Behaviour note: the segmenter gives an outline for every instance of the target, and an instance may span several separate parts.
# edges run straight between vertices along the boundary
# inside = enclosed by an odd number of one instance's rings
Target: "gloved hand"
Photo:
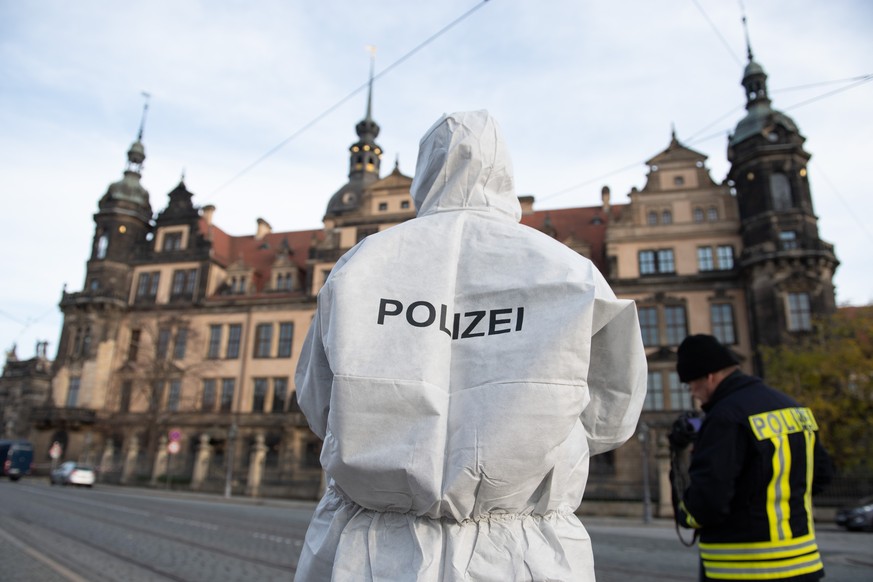
[[[702,420],[701,416],[696,412],[683,412],[673,423],[671,433],[667,436],[672,450],[681,450],[692,444],[696,439]]]

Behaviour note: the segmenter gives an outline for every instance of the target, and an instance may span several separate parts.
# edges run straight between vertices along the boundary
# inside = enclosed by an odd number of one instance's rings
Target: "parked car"
[[[7,476],[13,481],[16,481],[25,475],[30,474],[33,457],[33,446],[29,441],[23,440],[0,440],[0,475]]]
[[[839,509],[836,513],[835,517],[835,521],[837,525],[844,527],[851,531],[873,531],[873,496],[868,496],[863,498],[852,504]]]
[[[91,466],[77,463],[76,461],[66,461],[50,472],[50,480],[51,484],[74,485],[92,487],[95,481],[95,474],[94,470]]]

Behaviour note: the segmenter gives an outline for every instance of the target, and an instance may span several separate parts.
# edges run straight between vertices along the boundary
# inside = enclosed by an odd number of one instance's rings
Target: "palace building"
[[[153,199],[140,183],[145,152],[141,133],[130,149],[124,175],[99,199],[83,289],[62,294],[63,328],[52,369],[50,397],[31,411],[30,435],[39,460],[54,442],[60,443],[64,458],[84,459],[98,466],[108,482],[154,484],[168,480],[191,489],[249,495],[315,498],[321,485],[320,444],[296,404],[293,373],[315,306],[316,295],[338,258],[365,237],[415,217],[409,189],[412,179],[395,168],[382,177],[379,126],[371,115],[372,87],[365,116],[355,127],[358,140],[349,147],[348,182],[328,199],[322,229],[277,233],[261,218],[249,236],[230,236],[213,220],[215,207],[199,207],[183,181],[153,210]],[[649,383],[640,436],[613,453],[593,458],[588,497],[640,499],[641,449],[651,458],[655,497],[667,512],[670,504],[663,435],[680,411],[692,409],[689,393],[675,375],[676,347],[688,333],[713,333],[736,351],[746,371],[761,373],[758,348],[810,329],[813,316],[836,309],[832,278],[838,264],[832,245],[820,240],[808,179],[804,139],[793,120],[771,106],[764,71],[750,53],[742,81],[748,110],[729,139],[727,158],[731,164],[727,180],[716,184],[706,166],[706,156],[682,144],[674,134],[664,150],[649,160],[645,186],[630,191],[628,203],[612,204],[610,190],[604,186],[601,205],[537,211],[532,196],[521,197],[524,224],[544,232],[595,262],[619,296],[636,300],[649,361]]]

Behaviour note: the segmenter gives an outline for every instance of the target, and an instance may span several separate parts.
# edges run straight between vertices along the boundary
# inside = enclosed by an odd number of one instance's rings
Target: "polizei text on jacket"
[[[394,299],[380,298],[377,323],[383,326],[387,319],[393,317],[404,318],[409,325],[421,328],[434,326],[454,339],[464,339],[522,331],[525,310],[523,306],[482,310],[472,310],[459,313],[449,313],[448,305],[442,304],[438,306],[426,301],[415,301],[405,306],[401,301]]]

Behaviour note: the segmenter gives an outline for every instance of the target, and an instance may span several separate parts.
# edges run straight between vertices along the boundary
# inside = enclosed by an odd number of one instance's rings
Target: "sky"
[[[64,286],[70,292],[82,290],[99,199],[125,170],[127,150],[137,136],[147,101],[143,137],[146,153],[142,179],[156,213],[166,207],[167,195],[183,178],[197,206],[215,205],[214,222],[231,235],[251,235],[261,217],[277,232],[320,228],[329,197],[347,181],[349,146],[357,140],[354,128],[366,111],[366,86],[374,53],[373,119],[381,126],[382,176],[398,165],[402,173],[413,176],[419,138],[442,113],[487,108],[502,126],[513,160],[518,194],[535,196],[535,210],[599,205],[602,186],[610,186],[613,203],[626,203],[631,188],[645,186],[647,160],[667,148],[673,130],[681,143],[705,155],[712,179],[721,183],[727,175],[727,137],[745,113],[741,76],[747,61],[743,14],[755,60],[766,69],[772,105],[796,121],[812,157],[809,174],[821,238],[834,244],[840,264],[835,279],[838,304],[873,304],[869,273],[873,246],[873,200],[868,183],[873,147],[873,3],[866,0],[611,0],[446,0],[426,3],[392,0],[303,2],[290,0],[155,0],[137,3],[90,0],[0,0],[0,274],[0,349],[16,346],[19,359],[33,357],[37,340],[49,341],[48,356],[54,358],[62,322],[58,305]]]

